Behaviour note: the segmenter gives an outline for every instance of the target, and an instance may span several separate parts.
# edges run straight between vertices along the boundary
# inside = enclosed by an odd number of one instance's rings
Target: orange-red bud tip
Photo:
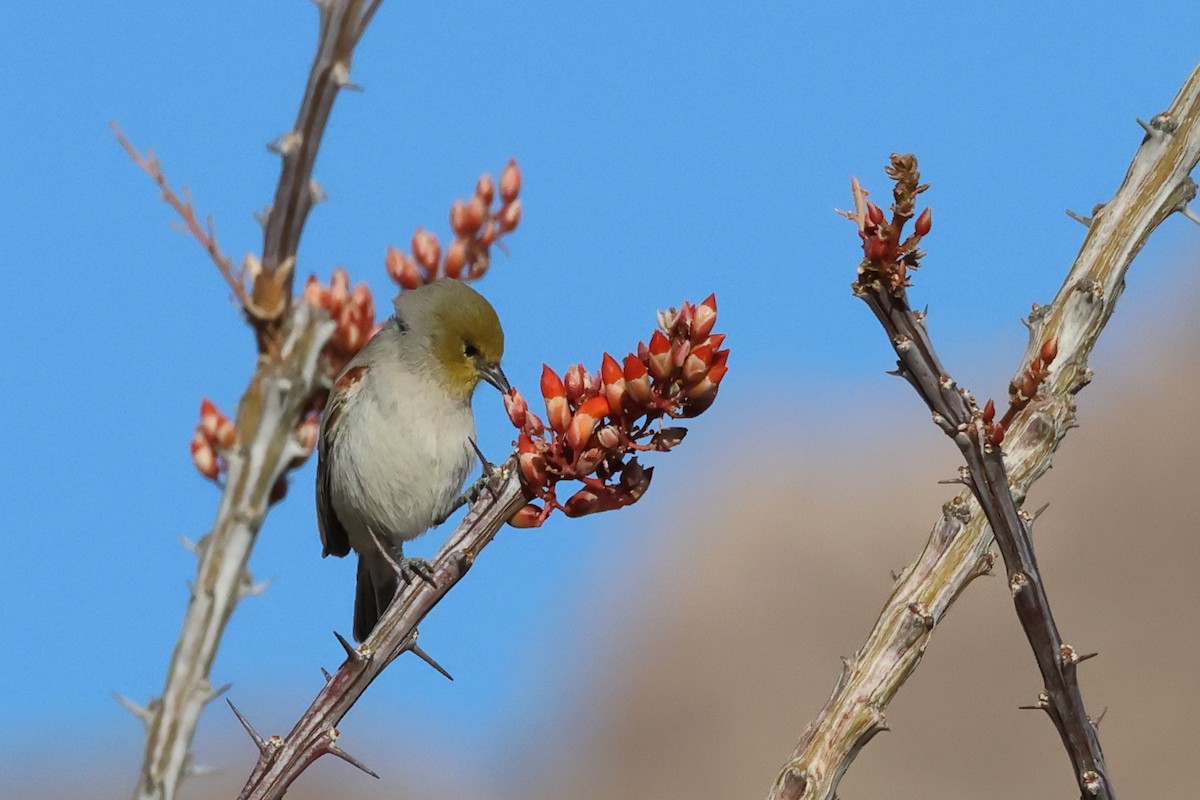
[[[520,191],[522,179],[521,172],[517,163],[514,159],[510,159],[501,173],[500,178],[500,195],[503,202],[507,204],[515,200]]]
[[[1040,349],[1039,354],[1041,358],[1047,365],[1053,361],[1057,354],[1058,350],[1058,344],[1057,335],[1043,343]]]
[[[532,504],[527,504],[517,511],[509,521],[510,526],[517,528],[534,528],[539,527],[542,523],[542,510],[539,506]]]
[[[915,223],[915,232],[920,236],[925,236],[931,231],[931,221],[932,217],[931,208],[926,207],[918,217]]]
[[[494,196],[494,183],[491,174],[484,173],[480,177],[476,185],[475,194],[481,198],[486,205],[490,205]]]

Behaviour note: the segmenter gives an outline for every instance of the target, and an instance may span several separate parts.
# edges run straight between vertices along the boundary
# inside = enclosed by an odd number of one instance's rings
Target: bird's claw
[[[437,588],[433,567],[428,560],[420,558],[410,558],[406,557],[401,559],[398,565],[398,575],[405,584],[412,584],[416,578],[422,580],[431,586]]]

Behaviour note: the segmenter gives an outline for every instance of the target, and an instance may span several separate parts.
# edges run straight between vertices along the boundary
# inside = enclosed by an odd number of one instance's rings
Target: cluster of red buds
[[[688,304],[659,314],[660,330],[621,361],[606,353],[598,372],[590,373],[577,363],[560,376],[544,365],[540,386],[547,414],[545,423],[529,409],[525,398],[515,389],[504,399],[509,418],[520,432],[516,443],[523,485],[532,502],[520,509],[510,522],[517,527],[537,527],[556,507],[572,517],[619,508],[636,502],[647,490],[654,470],[638,463],[635,453],[670,450],[684,440],[685,428],[663,426],[663,420],[695,417],[712,404],[727,370],[728,349],[720,349],[726,335],[712,333],[717,314],[715,295],[697,305]],[[579,481],[584,486],[560,504],[555,485],[565,480]]]
[[[334,270],[329,287],[322,285],[315,276],[310,276],[304,288],[303,298],[306,303],[326,310],[337,326],[324,351],[329,373],[336,376],[378,330],[375,320],[375,307],[371,291],[365,283],[359,283],[351,289],[349,276],[346,270],[339,266]]]
[[[201,402],[200,418],[190,443],[190,452],[193,463],[199,472],[207,478],[215,481],[225,466],[222,453],[233,447],[237,440],[237,433],[233,422],[226,416],[209,399],[205,398]]]
[[[895,295],[910,286],[909,271],[920,266],[920,260],[925,254],[919,248],[920,241],[931,230],[931,211],[927,206],[915,220],[913,234],[901,240],[905,223],[914,217],[916,197],[930,187],[919,183],[920,177],[915,156],[894,154],[885,172],[895,181],[891,220],[887,220],[882,208],[867,199],[867,192],[854,180],[853,187],[856,208],[854,212],[842,212],[857,223],[865,257],[858,269],[859,282],[880,280],[889,292]]]
[[[497,187],[490,174],[484,174],[478,180],[473,196],[468,200],[455,200],[450,211],[450,223],[454,236],[443,256],[441,245],[436,235],[419,227],[412,237],[410,256],[393,247],[388,247],[385,263],[388,274],[404,289],[411,289],[444,278],[474,280],[484,276],[490,264],[490,247],[517,227],[521,218],[521,202],[518,196],[521,186],[521,172],[515,160],[510,160],[501,172],[499,182],[499,206],[492,210]]]
[[[1057,335],[1047,340],[1041,345],[1038,355],[1022,373],[1009,384],[1009,407],[1000,421],[995,422],[995,403],[989,399],[982,412],[982,418],[986,443],[994,447],[1000,445],[1013,418],[1028,405],[1049,373],[1050,366],[1057,355],[1058,347]]]

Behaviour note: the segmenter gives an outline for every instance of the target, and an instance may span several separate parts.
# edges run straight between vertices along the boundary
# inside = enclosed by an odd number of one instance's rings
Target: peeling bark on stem
[[[189,204],[169,191],[154,159],[141,156],[117,130],[118,137],[136,162],[152,176],[227,279],[254,331],[260,356],[252,379],[240,402],[236,422],[239,447],[227,457],[227,477],[215,524],[196,550],[200,561],[187,613],[169,667],[162,696],[142,709],[127,701],[146,725],[146,748],[134,800],[172,800],[181,780],[193,770],[190,747],[202,708],[223,691],[213,691],[208,677],[225,627],[239,599],[256,591],[246,569],[256,536],[268,510],[272,488],[293,465],[309,454],[295,439],[296,428],[324,381],[319,355],[335,326],[325,313],[293,300],[293,276],[297,249],[305,221],[320,192],[311,176],[323,134],[337,92],[349,86],[351,54],[382,0],[317,0],[320,22],[316,52],[294,129],[280,139],[281,173],[273,204],[265,216],[262,259],[247,259],[247,275],[236,273],[219,249],[210,229],[201,229]],[[249,292],[242,281],[249,277]]]
[[[259,757],[238,799],[242,800],[271,800],[282,797],[294,780],[315,760],[324,754],[333,754],[368,772],[337,745],[339,734],[336,726],[372,682],[399,654],[416,648],[417,626],[450,589],[464,576],[482,550],[525,502],[515,454],[497,468],[489,485],[456,530],[449,537],[432,560],[435,587],[421,579],[402,586],[370,635],[357,649],[342,640],[348,656],[336,672],[331,675],[310,706],[286,737],[269,736],[259,747]]]
[[[1031,485],[1048,469],[1053,453],[1075,420],[1074,396],[1092,377],[1086,361],[1124,286],[1125,271],[1155,228],[1174,211],[1183,211],[1197,190],[1189,176],[1200,158],[1200,71],[1198,67],[1188,78],[1167,112],[1154,117],[1119,190],[1090,223],[1083,245],[1054,302],[1030,315],[1030,342],[1017,376],[1036,358],[1042,343],[1057,335],[1059,352],[1041,394],[1014,419],[1005,438],[1005,464],[1015,500],[1020,503]],[[882,727],[884,710],[920,662],[933,629],[968,583],[990,570],[992,537],[981,509],[968,492],[947,503],[920,556],[901,575],[866,642],[847,664],[828,702],[807,729],[772,785],[770,800],[833,800],[839,781],[861,748]]]
[[[227,483],[212,531],[201,540],[197,548],[200,561],[183,627],[172,656],[162,696],[150,704],[145,759],[134,797],[140,800],[172,797],[190,765],[190,742],[203,707],[220,692],[213,692],[208,678],[225,626],[239,600],[253,588],[246,567],[259,529],[267,513],[272,487],[290,468],[294,459],[307,457],[307,451],[295,440],[294,431],[315,390],[325,381],[319,353],[335,326],[326,314],[300,303],[292,313],[291,334],[282,347],[282,361],[263,363],[253,377],[239,408],[237,423],[240,444],[228,457]]]

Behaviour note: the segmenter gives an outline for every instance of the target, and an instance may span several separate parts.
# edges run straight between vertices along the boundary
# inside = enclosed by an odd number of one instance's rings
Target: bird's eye
[[[463,351],[465,356],[469,358],[475,358],[479,356],[479,350],[473,343],[467,342],[464,346]]]

